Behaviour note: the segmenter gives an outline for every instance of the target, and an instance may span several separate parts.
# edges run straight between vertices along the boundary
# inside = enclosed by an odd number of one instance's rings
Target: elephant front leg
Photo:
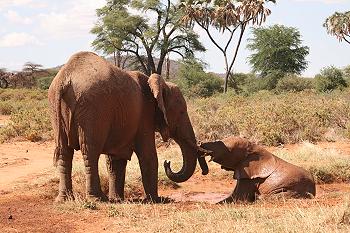
[[[86,198],[89,199],[103,201],[107,201],[108,199],[106,195],[102,192],[100,182],[98,167],[99,154],[87,154],[89,155],[84,155],[85,171],[86,175]]]
[[[116,202],[124,200],[125,173],[126,171],[127,160],[123,159],[118,159],[114,157],[116,156],[111,155],[107,155],[106,158],[106,163],[108,171],[109,177],[109,201],[114,202]]]
[[[162,202],[158,195],[158,161],[156,155],[156,154],[146,157],[142,156],[138,156],[139,158],[140,170],[141,168],[142,181],[144,189],[146,196],[146,201],[150,201],[156,203]]]
[[[146,196],[146,201],[150,201],[156,203],[162,202],[158,195],[158,162],[154,139],[154,133],[150,133],[151,137],[141,137],[136,143],[136,152],[139,162],[142,177],[142,181],[144,189]]]
[[[74,150],[70,148],[60,150],[56,149],[55,153],[57,158],[57,165],[59,173],[59,193],[55,200],[55,202],[62,202],[70,199],[74,199],[72,188],[72,162],[74,151]]]

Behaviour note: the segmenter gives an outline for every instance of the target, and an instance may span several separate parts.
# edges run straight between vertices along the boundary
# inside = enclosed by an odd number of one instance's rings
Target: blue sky
[[[73,53],[83,50],[92,50],[91,43],[94,38],[89,32],[96,20],[95,9],[104,5],[105,0],[0,0],[0,67],[4,67],[10,70],[20,70],[25,62],[30,61],[41,64],[45,67],[52,67],[65,63]],[[318,73],[322,67],[334,65],[340,68],[350,64],[350,46],[344,42],[340,44],[335,37],[328,35],[322,25],[325,19],[336,11],[342,12],[350,10],[350,0],[277,0],[277,4],[268,4],[272,12],[264,25],[281,24],[298,28],[301,33],[304,45],[310,46],[310,54],[307,58],[309,66],[303,75],[311,77]],[[208,70],[220,73],[224,72],[223,60],[219,52],[213,47],[203,31],[196,27],[196,31],[200,34],[201,40],[208,49],[206,53],[198,54],[208,65]],[[246,60],[250,53],[246,48],[245,41],[241,47],[234,69],[237,72],[250,72],[250,67]],[[244,41],[251,36],[249,30],[244,37]]]

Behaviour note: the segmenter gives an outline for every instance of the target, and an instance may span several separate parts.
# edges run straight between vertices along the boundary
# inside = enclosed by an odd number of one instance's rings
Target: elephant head
[[[262,148],[252,143],[245,139],[237,137],[230,137],[221,141],[209,142],[201,144],[200,147],[211,152],[205,154],[212,156],[211,160],[221,165],[223,169],[235,171],[234,176],[235,179],[243,179],[266,178],[276,169],[277,165],[276,159],[274,155]]]
[[[183,158],[183,164],[181,170],[175,174],[170,167],[170,162],[166,161],[164,163],[165,172],[169,179],[175,182],[183,182],[189,179],[193,174],[195,170],[197,160],[198,158],[202,170],[202,174],[208,174],[208,168],[204,158],[198,156],[202,150],[197,144],[194,132],[187,112],[187,108],[185,100],[179,88],[174,84],[165,82],[161,76],[157,74],[153,74],[148,78],[148,83],[155,99],[157,100],[156,119],[156,125],[164,141],[166,141],[170,138],[174,139],[176,143],[180,146]]]

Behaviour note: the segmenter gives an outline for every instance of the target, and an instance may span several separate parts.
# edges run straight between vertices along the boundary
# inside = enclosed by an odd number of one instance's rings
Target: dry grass
[[[62,205],[55,207],[60,211],[67,212],[74,211],[90,211],[94,210],[103,216],[110,217],[109,223],[105,229],[110,231],[127,232],[239,232],[264,232],[268,233],[285,232],[349,232],[350,226],[345,224],[340,224],[347,205],[345,198],[344,203],[335,205],[327,205],[314,201],[299,200],[274,202],[274,203],[263,202],[247,205],[211,205],[203,203],[178,203],[163,205],[154,205],[134,203],[132,204],[116,204],[94,203],[68,202]]]
[[[196,99],[189,102],[189,113],[198,138],[202,140],[214,140],[223,138],[233,134],[244,136],[252,140],[268,145],[276,145],[288,143],[295,143],[307,140],[312,142],[328,140],[332,141],[341,138],[345,138],[349,136],[350,118],[350,104],[348,92],[325,94],[317,94],[312,92],[292,93],[288,93],[277,95],[264,91],[248,97],[237,96],[228,94],[205,99]]]
[[[277,156],[287,161],[305,168],[310,171],[313,175],[317,183],[347,182],[350,182],[350,156],[341,154],[338,150],[332,149],[323,149],[313,144],[306,142],[305,141],[299,149],[290,151],[286,149],[281,149],[274,153],[277,155]]]

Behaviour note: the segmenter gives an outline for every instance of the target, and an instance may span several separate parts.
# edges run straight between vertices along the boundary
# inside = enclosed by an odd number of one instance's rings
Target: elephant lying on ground
[[[109,175],[109,200],[124,199],[125,170],[127,162],[135,151],[139,161],[146,199],[156,202],[162,201],[158,195],[158,161],[155,143],[155,131],[159,131],[164,141],[173,138],[180,146],[183,157],[183,167],[177,174],[170,169],[170,162],[164,162],[166,174],[173,182],[184,182],[194,174],[197,158],[205,175],[208,171],[204,158],[198,158],[199,150],[187,111],[186,103],[178,87],[171,83],[166,83],[161,76],[154,74],[149,77],[139,72],[125,72],[112,65],[102,58],[93,53],[87,52],[81,52],[72,56],[55,77],[49,89],[48,96],[52,112],[51,116],[55,137],[56,148],[54,154],[54,162],[58,167],[60,176],[59,191],[56,201],[63,201],[73,196],[71,175],[72,171],[72,160],[74,150],[81,150],[84,159],[86,178],[86,194],[88,198],[106,199],[107,198],[101,190],[98,168],[98,161],[101,153],[108,155],[107,164]]]
[[[202,148],[210,151],[207,155],[211,156],[213,161],[221,165],[223,169],[234,171],[234,177],[237,181],[236,187],[231,195],[218,203],[228,203],[238,201],[253,201],[258,197],[262,198],[274,194],[280,193],[287,197],[302,198],[309,198],[315,196],[316,191],[314,179],[310,173],[302,168],[289,163],[273,155],[262,147],[242,138],[232,136],[219,141],[205,143],[201,144]]]

